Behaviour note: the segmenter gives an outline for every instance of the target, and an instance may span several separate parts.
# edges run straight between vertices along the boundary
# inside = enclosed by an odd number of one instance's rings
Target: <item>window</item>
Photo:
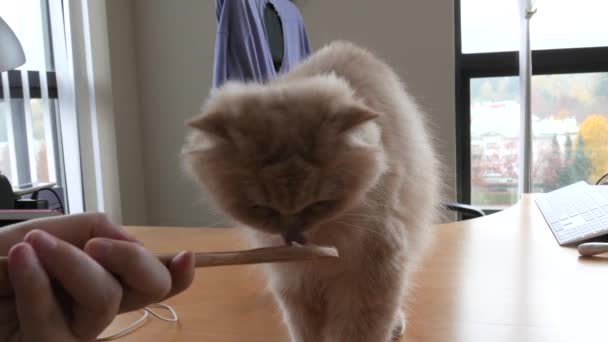
[[[608,11],[608,2],[595,0],[535,0],[535,5],[539,10],[531,22],[531,48],[535,50],[594,47],[608,46],[608,25],[604,25],[605,15]],[[519,47],[519,29],[518,0],[460,0],[460,7],[462,52],[466,54],[475,53],[512,51],[517,51]]]
[[[60,193],[65,187],[60,128],[60,120],[56,74],[54,70],[54,57],[51,40],[49,6],[47,0],[0,1],[0,12],[3,18],[19,38],[26,55],[26,63],[18,69],[2,73],[0,85],[0,171],[7,176],[13,185],[35,182],[54,182],[58,184]]]
[[[608,3],[591,0],[568,2],[561,0],[536,0],[538,11],[531,21],[532,71],[532,129],[533,191],[546,192],[580,180],[592,182],[608,171],[608,47],[608,27],[601,18],[608,9]],[[458,178],[458,201],[480,206],[485,209],[500,209],[515,203],[518,197],[518,177],[520,113],[518,66],[519,26],[516,0],[487,1],[477,0],[456,0],[456,87]]]

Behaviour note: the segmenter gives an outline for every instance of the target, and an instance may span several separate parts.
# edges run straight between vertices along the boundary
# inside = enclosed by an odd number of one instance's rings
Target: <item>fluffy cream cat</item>
[[[395,332],[403,332],[405,322],[402,309],[412,270],[429,243],[439,190],[437,163],[432,142],[423,116],[390,67],[365,50],[348,43],[336,42],[322,49],[288,73],[266,84],[231,82],[212,92],[201,114],[188,124],[193,128],[184,149],[184,159],[187,169],[206,190],[218,208],[238,224],[253,228],[248,230],[252,243],[257,246],[270,246],[292,241],[336,246],[342,256],[339,260],[266,265],[271,287],[283,313],[293,342],[388,342]]]

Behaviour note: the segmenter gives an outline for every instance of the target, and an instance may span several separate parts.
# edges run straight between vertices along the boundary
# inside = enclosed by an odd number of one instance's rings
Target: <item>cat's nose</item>
[[[287,216],[282,216],[280,220],[280,226],[283,233],[282,234],[284,239],[287,244],[291,244],[292,242],[296,242],[302,244],[306,242],[304,237],[302,233],[303,229],[301,220],[296,216],[289,215]]]
[[[295,243],[302,244],[302,245],[306,244],[306,239],[303,234],[301,230],[293,229],[294,230],[289,230],[283,233],[282,235],[284,240],[286,244],[291,245],[295,242]]]

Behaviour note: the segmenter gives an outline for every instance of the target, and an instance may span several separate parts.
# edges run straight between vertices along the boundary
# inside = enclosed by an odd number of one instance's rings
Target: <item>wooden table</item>
[[[576,249],[559,247],[530,196],[526,196],[515,206],[502,212],[478,219],[436,226],[438,237],[432,253],[416,277],[417,289],[408,307],[409,317],[407,334],[401,341],[477,342],[608,341],[608,321],[608,258],[598,257],[591,259],[579,258]],[[168,301],[180,315],[180,323],[176,324],[150,319],[145,326],[120,341],[225,341],[274,342],[289,340],[270,294],[265,291],[261,274],[255,266],[199,269],[193,285],[188,291]],[[131,227],[131,231],[157,252],[168,252],[183,249],[202,251],[232,250],[246,247],[236,230],[144,227]],[[108,331],[113,331],[131,321],[136,315],[126,314],[117,318]]]

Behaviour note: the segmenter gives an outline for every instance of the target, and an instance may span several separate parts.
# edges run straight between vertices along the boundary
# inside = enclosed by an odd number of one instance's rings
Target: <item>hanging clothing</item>
[[[215,45],[215,52],[213,86],[217,87],[230,79],[264,81],[275,78],[278,73],[286,72],[304,58],[310,54],[310,47],[302,17],[297,7],[291,1],[285,0],[216,0],[216,7],[218,22],[218,28]],[[276,71],[268,41],[267,33],[264,20],[264,11],[268,5],[272,5],[280,20],[283,34],[283,58],[281,62],[280,70]]]

